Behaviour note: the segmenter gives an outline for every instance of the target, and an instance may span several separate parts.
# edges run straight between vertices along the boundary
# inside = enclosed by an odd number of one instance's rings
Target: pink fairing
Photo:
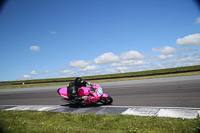
[[[90,88],[84,87],[83,87],[79,88],[79,90],[78,95],[82,97],[83,96],[87,96],[89,94]]]
[[[88,96],[89,94],[93,94],[92,95],[96,92],[89,91],[92,89],[86,87],[83,87],[79,88],[79,90],[78,95],[82,97],[84,96]],[[85,99],[86,104],[92,104],[90,103],[95,102],[101,98],[99,98],[94,96],[90,96],[89,99]]]
[[[59,90],[58,88],[58,93],[63,97],[69,99],[67,93],[67,88],[60,88]]]
[[[85,96],[92,95],[88,98],[90,99],[85,99],[86,103],[87,104],[91,104],[93,102],[98,102],[96,101],[100,100],[101,97],[108,97],[108,95],[104,93],[103,94],[103,90],[100,85],[96,84],[92,84],[92,88],[93,87],[95,91],[91,91],[91,88],[83,87],[79,88],[79,92],[78,95],[81,96]]]
[[[108,94],[103,93],[101,97],[103,97],[107,98],[108,96]]]

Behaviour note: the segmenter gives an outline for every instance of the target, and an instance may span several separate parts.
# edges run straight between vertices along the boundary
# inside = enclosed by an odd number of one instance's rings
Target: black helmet
[[[78,87],[86,86],[87,82],[83,79],[81,77],[77,77],[75,80],[75,86]]]

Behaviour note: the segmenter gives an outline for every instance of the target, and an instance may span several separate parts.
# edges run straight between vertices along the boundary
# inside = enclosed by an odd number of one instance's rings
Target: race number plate
[[[99,87],[97,93],[98,96],[100,97],[103,93],[103,91],[101,87]]]

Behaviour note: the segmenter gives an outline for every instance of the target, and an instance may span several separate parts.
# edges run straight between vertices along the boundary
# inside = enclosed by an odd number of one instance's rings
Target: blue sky
[[[99,0],[9,0],[3,7],[0,13],[0,58],[1,62],[0,69],[0,81],[51,78],[71,77],[125,72],[131,72],[156,69],[170,68],[182,66],[200,65],[200,11],[195,1],[191,0]]]

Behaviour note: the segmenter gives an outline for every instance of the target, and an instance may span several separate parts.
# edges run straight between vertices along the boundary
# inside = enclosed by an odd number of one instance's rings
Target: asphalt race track
[[[113,100],[114,100],[112,106],[138,106],[161,107],[181,107],[200,108],[200,75],[195,76],[191,76],[179,77],[168,78],[152,79],[138,80],[126,81],[114,82],[100,83],[100,84],[104,90],[104,93],[107,93],[112,96]],[[37,87],[33,88],[15,89],[0,89],[0,105],[65,105],[65,102],[61,101],[61,97],[57,93],[57,89],[66,86],[53,86],[49,87]]]

